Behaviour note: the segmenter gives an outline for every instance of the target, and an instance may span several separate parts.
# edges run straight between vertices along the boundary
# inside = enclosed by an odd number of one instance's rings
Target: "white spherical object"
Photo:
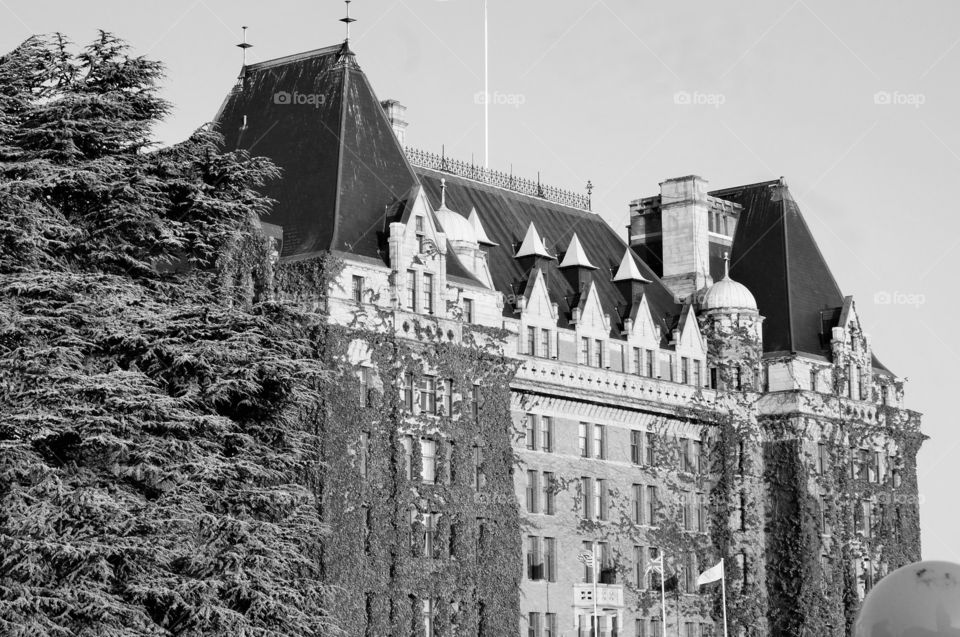
[[[457,213],[447,208],[441,208],[435,213],[438,221],[448,240],[454,243],[460,242],[476,244],[478,241],[475,229],[468,219]]]
[[[868,593],[859,613],[854,628],[853,637],[960,637],[960,565],[948,562],[930,561],[907,565],[886,576]]]

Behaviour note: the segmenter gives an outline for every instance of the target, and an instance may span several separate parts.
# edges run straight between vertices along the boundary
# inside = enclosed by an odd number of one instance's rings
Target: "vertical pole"
[[[485,160],[484,167],[489,169],[489,105],[491,97],[489,91],[489,60],[488,37],[488,0],[484,0],[484,94],[485,98],[484,103],[484,123],[485,139],[484,145],[485,151]]]
[[[725,584],[725,558],[721,558],[721,571],[722,601],[723,611],[724,633],[724,637],[728,637],[728,633],[726,609]]]
[[[593,569],[594,591],[593,598],[594,604],[593,619],[592,623],[593,627],[593,633],[594,637],[599,637],[598,597],[597,599],[598,587],[599,571],[598,567],[599,563],[597,557],[597,543],[593,542]]]

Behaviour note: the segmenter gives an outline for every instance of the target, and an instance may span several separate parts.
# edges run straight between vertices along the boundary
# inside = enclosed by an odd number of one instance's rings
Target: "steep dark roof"
[[[386,245],[386,208],[404,198],[417,182],[369,83],[347,47],[336,46],[245,67],[242,89],[231,92],[216,119],[228,149],[243,148],[270,158],[283,169],[282,179],[266,186],[266,194],[277,201],[268,221],[284,228],[282,257],[309,256],[325,250],[341,250],[369,257],[381,257]]]
[[[539,198],[518,193],[426,168],[414,167],[433,207],[438,207],[440,200],[440,178],[446,178],[446,202],[449,207],[465,216],[475,208],[490,239],[500,245],[489,250],[489,264],[495,288],[508,298],[522,293],[531,272],[514,255],[532,221],[549,249],[556,257],[562,257],[575,231],[591,263],[598,268],[590,274],[596,285],[603,309],[611,315],[613,336],[619,337],[621,313],[627,311],[630,299],[624,298],[612,280],[627,248],[625,241],[598,215]],[[660,323],[666,339],[675,325],[681,309],[672,294],[649,267],[634,254],[637,269],[652,283],[646,284],[645,296],[655,319]],[[551,300],[558,304],[561,327],[569,327],[570,309],[579,303],[580,291],[573,288],[558,267],[559,260],[540,260],[537,266],[543,270]],[[513,316],[513,304],[505,303],[504,316]]]
[[[829,356],[830,329],[837,324],[844,304],[844,297],[817,244],[786,184],[781,179],[714,191],[711,195],[743,205],[733,241],[731,259],[731,277],[746,286],[756,298],[760,314],[764,316],[763,332],[764,350],[768,352],[790,352]],[[874,367],[885,369],[875,358]]]

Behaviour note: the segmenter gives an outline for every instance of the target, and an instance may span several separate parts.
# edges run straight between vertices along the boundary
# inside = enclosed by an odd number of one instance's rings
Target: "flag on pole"
[[[589,567],[594,567],[594,557],[593,553],[584,551],[584,552],[579,553],[577,559]]]
[[[711,583],[722,580],[724,576],[724,564],[722,559],[716,565],[708,569],[699,575],[696,583],[698,587],[702,585]]]
[[[650,571],[657,571],[663,574],[663,558],[662,554],[657,558],[651,559],[649,564],[645,567],[645,574],[649,574]]]

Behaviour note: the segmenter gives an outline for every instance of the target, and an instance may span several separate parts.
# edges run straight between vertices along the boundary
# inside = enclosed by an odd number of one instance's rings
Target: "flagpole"
[[[592,623],[593,628],[592,632],[594,637],[599,637],[598,598],[597,600],[599,572],[598,571],[598,562],[596,553],[597,543],[593,542],[593,571],[594,589],[593,593],[594,609],[593,613],[594,617]]]
[[[724,633],[724,637],[728,637],[728,633],[726,609],[725,586],[725,558],[721,558],[721,575],[722,601],[723,611]]]
[[[483,6],[484,12],[484,94],[485,98],[484,103],[484,168],[489,169],[489,104],[491,98],[489,92],[489,58],[488,35],[488,0],[484,0]]]

